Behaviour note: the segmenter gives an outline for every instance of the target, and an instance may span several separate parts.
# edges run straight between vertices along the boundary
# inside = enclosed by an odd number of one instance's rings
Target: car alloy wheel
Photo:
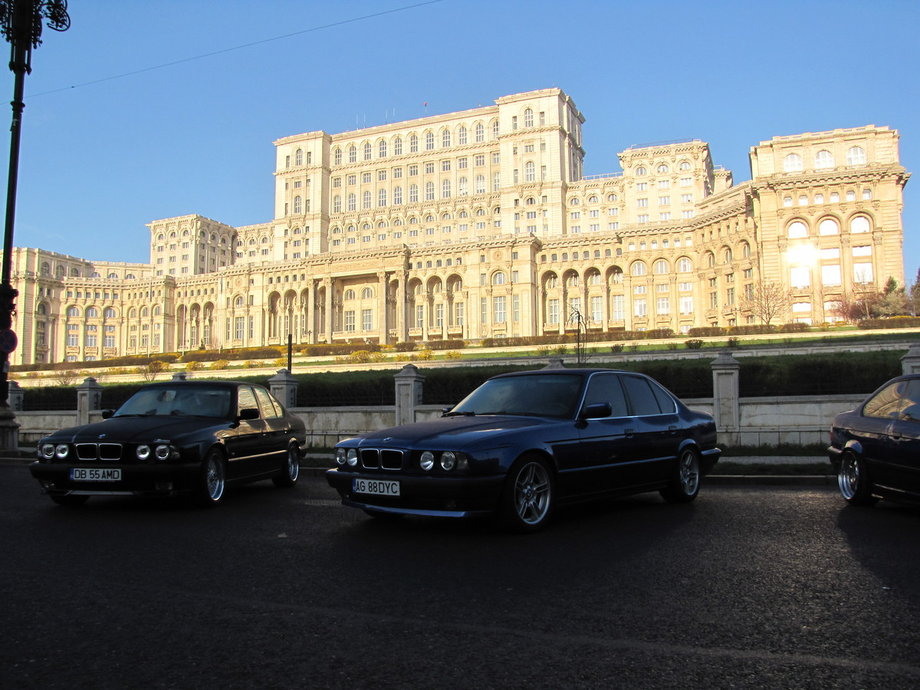
[[[293,487],[297,482],[300,472],[300,455],[297,447],[292,445],[287,450],[284,465],[278,475],[273,478],[273,482],[276,486],[284,488]]]
[[[838,487],[843,498],[852,505],[872,505],[878,500],[870,494],[868,475],[865,470],[863,461],[852,452],[848,451],[843,454],[838,471]]]
[[[199,492],[199,503],[208,506],[217,505],[223,497],[225,491],[226,471],[223,457],[219,450],[210,450],[206,456],[202,469]]]
[[[668,487],[660,492],[663,498],[670,502],[688,502],[694,500],[699,493],[701,478],[699,454],[693,448],[686,448],[679,454],[676,471],[676,475]]]
[[[512,467],[505,490],[502,509],[505,523],[510,527],[518,531],[534,531],[541,528],[547,521],[553,508],[554,492],[553,477],[547,464],[540,458],[530,458],[520,461]]]

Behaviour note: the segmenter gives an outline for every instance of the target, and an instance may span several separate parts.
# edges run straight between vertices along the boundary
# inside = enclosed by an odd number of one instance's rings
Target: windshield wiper
[[[458,416],[475,416],[477,412],[469,411],[449,411],[442,414],[443,417]]]

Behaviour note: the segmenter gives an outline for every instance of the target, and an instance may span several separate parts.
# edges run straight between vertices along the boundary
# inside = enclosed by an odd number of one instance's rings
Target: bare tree
[[[774,320],[787,312],[791,300],[789,291],[776,283],[761,280],[754,284],[749,297],[741,302],[742,309],[750,311],[767,326]]]
[[[160,360],[152,359],[138,368],[138,372],[141,374],[145,381],[154,381],[157,375],[167,369],[168,365]]]

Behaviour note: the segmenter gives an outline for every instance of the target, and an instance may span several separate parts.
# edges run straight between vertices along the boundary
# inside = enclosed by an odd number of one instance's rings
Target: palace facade
[[[681,334],[696,326],[761,324],[755,297],[766,283],[781,288],[784,303],[777,321],[827,322],[837,320],[836,305],[855,293],[880,289],[890,276],[903,284],[901,194],[909,175],[899,163],[897,130],[874,126],[777,137],[750,148],[751,180],[734,186],[731,172],[714,165],[707,142],[692,140],[634,147],[617,154],[622,173],[583,176],[582,113],[561,89],[548,89],[502,97],[490,106],[336,134],[314,131],[277,140],[273,220],[239,228],[196,215],[151,221],[149,264],[93,261],[31,248],[14,249],[13,284],[19,292],[14,324],[20,343],[10,360],[15,364],[89,360],[135,354],[285,344],[290,333],[296,343],[362,341],[382,343],[543,335],[585,327],[593,333],[669,328]]]

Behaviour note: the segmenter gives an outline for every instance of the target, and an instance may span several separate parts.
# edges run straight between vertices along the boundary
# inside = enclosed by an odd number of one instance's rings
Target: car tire
[[[206,507],[214,507],[220,503],[225,492],[226,484],[226,463],[222,453],[216,449],[211,449],[206,455],[202,465],[194,498],[198,505]]]
[[[660,491],[661,496],[667,501],[672,503],[691,502],[696,498],[699,492],[701,482],[700,457],[697,451],[691,448],[685,448],[678,457],[675,475],[667,487]]]
[[[287,449],[285,460],[283,466],[277,475],[272,478],[273,483],[280,488],[290,488],[296,485],[300,472],[300,454],[297,446],[292,445]]]
[[[518,532],[532,532],[542,529],[549,520],[553,512],[555,501],[555,482],[553,473],[548,463],[540,457],[532,456],[519,459],[508,473],[501,499],[500,512],[500,520],[505,528]]]
[[[872,506],[879,500],[871,494],[869,478],[863,460],[850,450],[842,454],[837,476],[838,487],[843,498],[851,505]]]
[[[68,507],[75,507],[82,506],[90,497],[86,495],[60,494],[49,494],[50,499],[57,505]]]

